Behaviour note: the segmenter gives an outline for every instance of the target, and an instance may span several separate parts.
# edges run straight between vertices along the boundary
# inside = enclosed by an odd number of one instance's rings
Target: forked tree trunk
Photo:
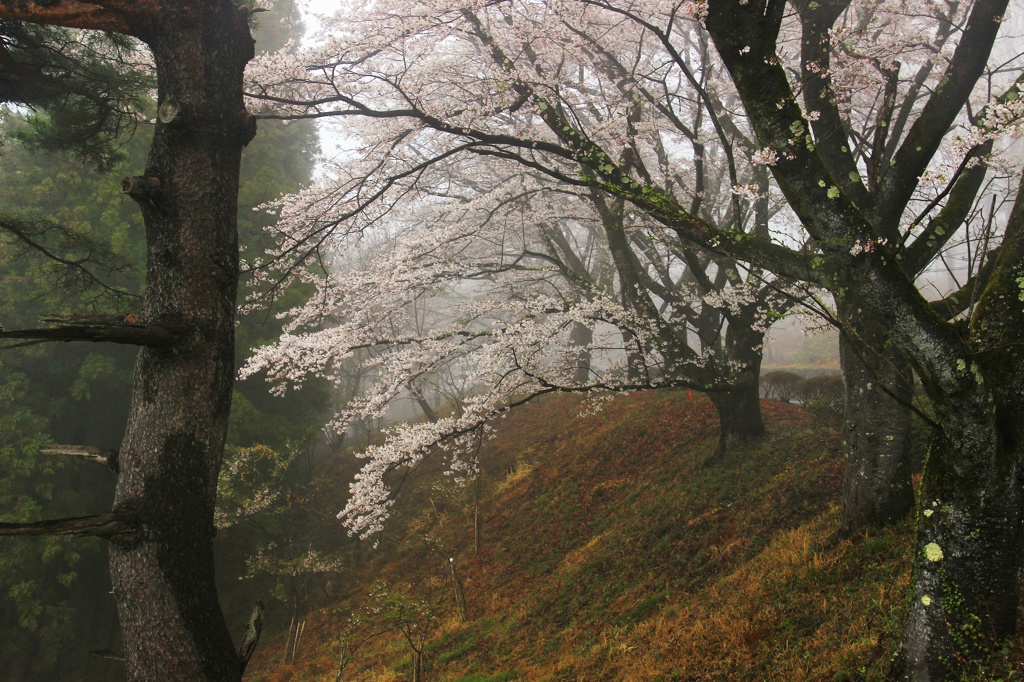
[[[887,356],[874,353],[853,337],[843,334],[840,338],[840,357],[845,387],[843,508],[840,535],[845,537],[872,527],[888,525],[906,518],[914,504],[910,450],[912,383],[907,379],[911,368],[893,352]]]
[[[217,601],[212,550],[213,512],[230,406],[233,372],[235,294],[238,278],[236,217],[240,152],[254,132],[242,101],[242,73],[254,50],[245,13],[229,0],[161,3],[147,24],[135,30],[151,47],[158,72],[159,118],[144,176],[158,179],[158,189],[136,198],[142,209],[147,233],[147,280],[142,316],[146,322],[182,324],[188,332],[174,348],[141,350],[136,365],[130,415],[120,452],[120,471],[114,500],[114,510],[133,510],[142,526],[132,539],[114,539],[110,552],[111,578],[119,615],[129,679],[166,682],[226,681],[240,679],[240,664]]]

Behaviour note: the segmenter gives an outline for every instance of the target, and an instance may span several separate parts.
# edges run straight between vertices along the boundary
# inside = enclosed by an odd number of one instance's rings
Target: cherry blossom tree
[[[933,405],[932,442],[922,490],[914,595],[897,672],[909,679],[940,679],[959,661],[977,661],[994,642],[1013,633],[1020,567],[1020,395],[1024,377],[1015,349],[1021,340],[1020,269],[1024,209],[1001,210],[997,177],[1005,177],[1005,137],[1020,118],[1019,58],[994,50],[1007,0],[978,0],[973,3],[839,1],[611,2],[604,0],[467,2],[376,3],[370,8],[341,11],[322,42],[304,55],[265,61],[252,70],[253,92],[282,116],[335,116],[361,131],[354,159],[331,180],[281,205],[282,251],[295,256],[289,273],[305,278],[310,260],[330,253],[340,232],[356,234],[389,217],[404,199],[437,182],[432,170],[467,156],[498,159],[621,210],[684,253],[714,253],[738,263],[736,272],[768,272],[829,290],[836,304],[828,313],[842,328],[854,436],[868,436],[881,395],[861,396],[876,387],[900,409],[908,404],[911,368]],[[853,444],[847,468],[847,528],[898,516],[911,497],[897,420],[880,425],[887,437]],[[641,331],[644,352],[657,348],[657,318],[637,313],[644,299],[616,264],[624,295],[588,309],[589,319]],[[956,244],[972,244],[970,277],[940,301],[929,301],[917,276]],[[740,218],[776,186],[803,228],[805,238]],[[537,306],[529,324],[557,324],[571,307]],[[722,170],[718,186],[708,186],[700,169],[712,157]],[[360,481],[372,489],[385,469],[400,463],[382,451],[377,473]],[[761,190],[746,158],[769,169],[772,186]],[[411,430],[395,434],[414,450],[431,443]],[[652,362],[675,367],[670,347],[661,345]],[[452,348],[467,338],[456,333],[432,341]],[[709,208],[721,184],[736,194]],[[525,366],[537,378],[551,365]],[[318,346],[308,356],[329,356]]]
[[[783,67],[787,55],[780,41],[787,18],[785,2],[711,7],[706,24],[739,92],[763,147],[787,151],[771,171],[819,248],[822,265],[830,269],[827,286],[836,298],[849,334],[875,352],[904,358],[913,367],[934,407],[933,434],[922,486],[914,595],[895,672],[902,679],[944,679],[956,666],[979,662],[997,641],[1014,633],[1020,570],[1020,423],[1017,402],[1024,374],[1012,348],[1020,342],[1022,310],[1019,301],[1021,194],[1000,233],[990,234],[980,276],[937,305],[927,302],[913,278],[955,231],[972,225],[968,215],[982,183],[989,145],[1019,118],[1019,60],[989,59],[1008,3],[978,1],[961,15],[928,3],[887,12],[882,4],[795,4],[802,43],[817,54],[812,61],[804,51],[801,62],[819,69],[818,78],[793,79]],[[842,88],[843,68],[831,69],[826,58],[841,35],[842,18],[856,18],[889,39],[956,33],[956,40],[937,40],[942,49],[901,79],[902,65],[890,57],[878,61],[888,77],[873,118],[859,121],[843,113],[842,100],[827,91]],[[815,108],[801,108],[793,83],[820,92]],[[862,69],[878,68],[869,58],[851,60]],[[907,108],[895,107],[900,93],[910,98]],[[943,175],[947,176],[935,190],[926,181]],[[930,95],[917,99],[906,94],[926,89]],[[879,89],[858,93],[878,97]],[[852,100],[857,87],[845,91]]]
[[[342,433],[354,422],[383,416],[393,401],[424,385],[430,376],[448,369],[474,389],[454,412],[421,424],[404,424],[392,430],[386,443],[368,448],[368,463],[355,484],[345,515],[352,530],[365,536],[380,529],[390,504],[385,475],[399,467],[414,466],[435,443],[446,439],[453,450],[472,450],[477,431],[488,419],[529,397],[553,391],[625,385],[628,380],[621,329],[629,328],[633,339],[646,339],[650,334],[618,301],[596,290],[585,296],[550,263],[527,255],[539,239],[525,239],[520,226],[501,221],[455,220],[453,213],[491,213],[488,202],[476,208],[462,204],[427,206],[396,207],[389,222],[399,231],[385,238],[365,238],[371,243],[359,257],[347,253],[347,267],[334,262],[328,276],[317,279],[318,290],[311,300],[326,308],[297,310],[288,333],[276,346],[262,348],[243,373],[266,369],[281,390],[311,374],[326,374],[344,382],[343,364],[362,353],[362,369],[375,376],[371,389],[348,404],[331,426]],[[595,329],[587,349],[592,355],[585,384],[575,385],[579,347],[571,344],[569,332],[576,324]],[[500,185],[517,193],[529,179],[519,173]],[[660,355],[644,352],[644,358],[651,366],[663,364]],[[453,461],[455,468],[472,469],[471,460]],[[638,379],[634,387],[649,385]],[[490,247],[503,245],[496,254]]]
[[[966,17],[964,6],[922,2],[916,11],[906,6],[893,7],[884,3],[834,4],[825,12],[804,3],[792,3],[798,14],[781,27],[782,45],[799,32],[800,49],[785,66],[805,111],[814,142],[842,191],[869,205],[878,199],[879,183],[899,144],[940,78],[956,47],[957,27]],[[913,503],[909,440],[913,374],[911,363],[888,338],[888,329],[869,318],[853,326],[845,319],[855,311],[839,296],[836,311],[839,326],[847,330],[840,338],[840,352],[846,386],[846,421],[844,433],[847,461],[844,489],[843,535],[904,518]],[[979,145],[965,156],[965,145],[951,135],[912,198],[902,228],[902,242],[918,237],[901,264],[915,278],[938,262],[948,264],[945,254],[966,250],[966,287],[934,289],[929,297],[953,295],[935,310],[949,319],[956,318],[977,289],[973,274],[989,259],[985,245],[993,229],[992,216],[1004,209],[1005,197],[1012,197],[1015,171],[1002,168],[989,145]],[[874,243],[866,241],[853,249],[874,249]],[[992,88],[994,73],[985,78]],[[986,205],[998,198],[1000,205]]]
[[[532,106],[523,111],[524,95],[509,86],[506,61],[482,46],[478,18],[457,8],[434,17],[430,6],[381,6],[337,18],[324,44],[306,55],[262,59],[249,70],[251,96],[265,107],[259,116],[291,118],[336,116],[344,119],[346,136],[360,151],[331,166],[325,181],[277,204],[281,244],[272,262],[251,264],[263,277],[303,278],[320,288],[304,309],[291,311],[292,333],[254,357],[245,374],[268,368],[270,379],[294,383],[311,374],[337,371],[354,350],[372,351],[377,381],[373,392],[337,420],[336,429],[380,412],[407,391],[415,396],[432,373],[459,363],[488,398],[474,397],[475,408],[459,415],[463,421],[414,426],[425,438],[402,437],[403,454],[373,452],[374,483],[376,504],[384,504],[385,489],[377,479],[441,437],[462,434],[523,395],[558,390],[612,390],[679,384],[709,391],[721,417],[720,453],[731,440],[763,434],[758,395],[760,354],[767,325],[793,303],[786,284],[763,269],[700,250],[622,199],[591,188],[592,162],[579,159]],[[710,95],[716,67],[707,39],[695,34],[691,49],[704,57],[684,73],[659,72],[658,59],[615,54],[587,38],[606,27],[562,21],[564,44],[550,43],[543,54],[531,48],[518,55],[542,88],[565,88],[550,100],[560,119],[586,121],[616,146],[624,164],[684,198],[701,219],[732,226],[739,233],[766,236],[779,204],[770,197],[768,173],[747,133],[722,117],[728,103]],[[453,71],[449,59],[412,59],[405,53],[412,34],[422,46],[441,43],[457,58],[490,75],[454,99],[443,101],[405,84],[471,77]],[[426,335],[411,311],[440,290],[464,299]],[[401,241],[385,255],[362,260],[338,255],[384,231]],[[666,107],[651,106],[660,88],[688,89],[694,97],[674,96]],[[473,356],[486,346],[502,358],[502,365]],[[605,87],[600,107],[588,106],[585,95]],[[541,7],[526,22],[555,17],[554,9]],[[450,107],[480,129],[456,125]],[[575,45],[587,45],[584,62],[569,53]],[[500,312],[500,320],[480,321],[481,312]],[[346,30],[358,35],[337,53]],[[501,337],[479,331],[480,326],[501,328]],[[695,167],[684,171],[683,159],[696,158]],[[522,28],[509,16],[513,39]],[[309,273],[315,261],[327,275]],[[632,69],[635,83],[621,81]],[[339,59],[353,69],[338,71]],[[451,20],[463,25],[453,34]]]

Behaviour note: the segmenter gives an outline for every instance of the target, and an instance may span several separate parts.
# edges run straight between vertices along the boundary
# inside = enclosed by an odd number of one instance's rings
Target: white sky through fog
[[[341,5],[345,4],[345,0],[297,0],[297,4],[303,12],[306,26],[306,40],[314,39],[322,26],[317,16],[331,16]],[[351,145],[346,143],[345,135],[338,129],[338,124],[329,119],[321,119],[316,123],[319,129],[322,155],[327,160],[333,159],[351,149]],[[278,0],[282,1],[296,1],[296,0]],[[322,170],[318,168],[317,175]]]
[[[344,3],[337,0],[298,0],[298,4],[307,16],[307,33],[315,33],[319,26],[314,15],[330,15],[336,9]]]

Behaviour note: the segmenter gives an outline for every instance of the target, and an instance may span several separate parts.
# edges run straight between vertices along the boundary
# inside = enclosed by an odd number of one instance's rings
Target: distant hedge
[[[823,416],[841,416],[844,410],[845,394],[843,379],[838,375],[822,375],[806,379],[800,386],[801,400],[810,412]]]
[[[765,397],[789,403],[797,397],[798,387],[805,380],[802,376],[793,372],[779,370],[764,373],[761,377],[761,383],[764,389]]]
[[[764,373],[761,378],[761,382],[765,397],[785,402],[798,402],[804,404],[810,412],[823,416],[839,416],[843,413],[845,397],[842,377],[838,375],[822,375],[806,378],[794,372],[778,370]]]

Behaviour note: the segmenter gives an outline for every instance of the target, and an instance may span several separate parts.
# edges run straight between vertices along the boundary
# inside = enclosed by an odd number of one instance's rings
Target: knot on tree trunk
[[[174,98],[168,98],[159,105],[157,115],[159,122],[165,125],[177,127],[188,127],[194,122],[195,118],[191,110],[191,108]]]
[[[161,187],[161,182],[160,178],[152,176],[136,176],[123,178],[121,186],[123,192],[137,201],[152,201],[160,195]]]
[[[243,146],[247,146],[255,137],[257,132],[257,118],[244,109],[238,113],[238,120],[241,127],[241,137]]]

